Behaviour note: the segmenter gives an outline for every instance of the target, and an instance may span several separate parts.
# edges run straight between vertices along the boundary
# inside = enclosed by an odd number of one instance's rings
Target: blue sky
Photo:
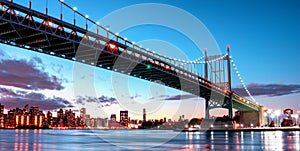
[[[69,0],[64,1],[71,6],[76,6],[81,13],[88,14],[90,18],[101,23],[113,12],[122,8],[137,4],[152,3],[166,4],[172,6],[182,9],[202,22],[211,33],[223,53],[225,53],[227,43],[231,46],[231,54],[245,82],[258,102],[270,108],[277,109],[282,109],[289,107],[300,110],[298,101],[299,97],[300,82],[299,77],[300,74],[298,57],[300,57],[300,9],[300,2],[296,0],[286,1],[195,1],[184,2],[176,1],[151,1],[147,0],[139,1],[136,0],[126,1],[119,0],[114,2],[106,0],[101,1],[96,0],[92,0],[88,2],[80,0],[73,1]],[[129,94],[123,103],[131,104],[125,101],[131,101],[132,104],[138,104],[140,108],[150,102],[155,105],[149,111],[153,118],[161,118],[161,115],[176,119],[189,110],[189,106],[194,106],[195,113],[190,113],[185,117],[203,116],[203,103],[202,99],[192,98],[188,98],[181,101],[165,101],[167,98],[159,98],[160,95],[168,95],[165,97],[173,97],[180,94],[187,95],[178,91],[133,78],[129,78]],[[74,94],[74,77],[73,73],[74,65],[72,62],[49,56],[7,46],[0,44],[1,51],[6,55],[1,58],[12,61],[23,60],[29,64],[33,57],[40,58],[43,64],[39,67],[35,64],[34,68],[38,68],[49,75],[57,77],[59,84],[63,87],[62,89],[40,88],[35,90],[6,84],[0,86],[14,91],[19,90],[43,94],[48,98],[54,98],[58,97],[67,100],[74,100],[77,94]],[[191,60],[202,56],[203,47],[199,49],[187,36],[173,29],[157,25],[153,25],[149,24],[131,27],[122,31],[117,31],[117,25],[120,20],[116,20],[113,24],[109,24],[110,30],[116,32],[132,41],[139,42],[151,49],[159,49],[151,43],[146,42],[150,40],[160,40],[165,43],[168,43],[184,52],[187,57]],[[91,68],[92,76],[88,78],[88,74],[81,75],[82,79],[86,80],[90,78],[94,79],[96,94],[90,94],[80,90],[80,95],[83,96],[95,95],[95,97],[106,96],[105,100],[116,97],[113,91],[112,76],[111,72],[101,69],[95,70]],[[112,112],[118,113],[120,109],[131,109],[130,104],[127,108],[118,99],[119,103],[114,102],[103,108],[104,114],[108,115]],[[49,0],[49,14],[58,17],[59,11],[59,1]],[[42,11],[44,11],[45,1],[33,0],[33,8]],[[73,17],[73,13],[64,8],[64,19],[72,23]],[[239,80],[233,72],[233,87],[241,86]],[[168,51],[166,46],[159,51],[168,56],[172,56],[172,52]],[[133,110],[132,116],[140,118],[139,110]],[[15,0],[14,1],[27,7],[27,1]],[[194,27],[188,23],[178,20],[179,24],[183,24],[189,27]],[[78,25],[84,25],[85,21],[78,18]],[[131,18],[137,18],[142,14],[134,13]],[[152,95],[152,89],[162,90]],[[182,19],[175,15],[170,20]],[[59,103],[63,106],[73,106],[67,103]],[[100,106],[96,102],[90,106]],[[149,98],[155,98],[154,101]],[[283,102],[284,106],[279,104]],[[199,29],[191,29],[196,31]]]

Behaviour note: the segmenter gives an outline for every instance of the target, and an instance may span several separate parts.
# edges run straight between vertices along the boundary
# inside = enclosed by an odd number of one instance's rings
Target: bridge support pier
[[[210,118],[209,111],[209,105],[210,97],[205,97],[205,119],[209,119]]]
[[[224,107],[222,104],[223,108],[229,109],[228,110],[228,115],[229,119],[233,119],[233,105],[232,96],[232,92],[229,96],[229,99],[224,102]],[[210,100],[210,97],[205,97],[205,119],[209,119],[210,117],[209,110],[213,108],[215,107],[210,105],[212,100]]]
[[[265,109],[263,106],[260,106],[259,109],[259,121],[260,125],[268,125],[266,118],[264,115]]]
[[[232,98],[232,94],[231,92],[229,96],[228,107],[228,115],[230,119],[233,119],[233,105]]]

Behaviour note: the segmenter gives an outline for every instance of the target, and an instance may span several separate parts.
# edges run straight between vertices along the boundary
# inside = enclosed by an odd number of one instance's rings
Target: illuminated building
[[[95,127],[95,120],[96,119],[92,118],[90,120],[90,125],[88,126],[92,127]]]
[[[128,111],[120,111],[120,125],[126,126],[127,128],[129,120],[128,115]]]
[[[25,125],[25,117],[26,116],[22,115],[20,117],[20,125],[23,126]]]
[[[39,111],[38,114],[38,119],[37,124],[38,122],[37,126],[39,127],[43,127],[44,126],[45,114],[44,115],[42,111]]]
[[[65,122],[64,120],[65,126],[71,127],[74,127],[76,125],[76,121],[75,114],[72,110],[67,110],[66,109],[64,118]]]
[[[116,122],[116,114],[111,114],[111,122]]]
[[[38,116],[36,114],[34,117],[34,121],[33,125],[36,126],[38,125]]]
[[[5,117],[2,113],[2,115],[0,115],[0,128],[4,128],[5,126]]]
[[[25,105],[23,110],[25,111],[23,112],[29,112],[28,104]]]
[[[29,111],[30,113],[34,115],[38,114],[39,110],[39,107],[35,106],[31,106],[31,107]]]
[[[0,115],[3,115],[4,113],[4,105],[1,105],[1,102],[0,105]]]
[[[5,126],[5,118],[4,111],[4,107],[3,104],[2,106],[0,102],[0,128],[4,128]]]
[[[61,117],[62,119],[64,114],[62,109],[61,108],[58,112],[57,110],[57,118],[61,119]]]
[[[96,118],[96,126],[99,127],[107,127],[108,124],[107,123],[108,119],[98,118],[100,117]]]
[[[24,116],[25,118],[24,117],[25,126],[30,126],[30,115],[29,117],[28,113]]]
[[[39,111],[39,107],[35,106],[31,106],[29,110],[30,118],[30,122],[31,124],[29,125],[33,126],[37,126],[38,124],[37,123],[37,119],[38,121],[37,116]]]
[[[11,110],[9,110],[7,115],[7,119],[5,124],[8,128],[12,128],[15,127],[15,109]]]
[[[57,117],[53,117],[51,112],[49,110],[47,113],[47,118],[45,115],[37,106],[31,106],[29,110],[27,105],[22,109],[18,108],[9,110],[6,115],[5,113],[4,115],[4,106],[0,104],[0,128],[24,128],[28,127],[29,128],[33,127],[31,128],[58,127],[84,127],[86,126],[83,121],[80,117],[75,118],[75,114],[71,109],[63,111],[61,108],[57,113]],[[107,125],[107,119],[103,120],[90,119],[90,115],[85,115],[94,128],[98,125]]]
[[[16,116],[15,117],[15,127],[19,126],[20,124],[20,116],[18,115]]]
[[[296,120],[294,120],[293,110],[291,109],[286,109],[282,112],[284,113],[283,121],[282,119],[281,126],[283,127],[287,127],[296,125]]]
[[[86,116],[86,108],[81,108],[80,111],[80,116],[81,118],[85,118]]]
[[[47,125],[49,126],[53,126],[53,119],[52,114],[49,110],[47,113]]]

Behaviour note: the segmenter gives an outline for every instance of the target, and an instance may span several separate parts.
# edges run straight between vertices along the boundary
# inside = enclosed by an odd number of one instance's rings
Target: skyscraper
[[[120,111],[120,125],[122,125],[127,127],[128,125],[128,120],[129,122],[128,115],[128,111],[127,110],[125,111]]]
[[[1,105],[1,102],[0,104],[0,115],[4,114],[4,105]]]
[[[86,118],[86,108],[81,108],[80,111],[80,117],[82,118]]]
[[[4,125],[5,122],[4,111],[4,105],[1,105],[1,102],[0,105],[0,128],[4,128],[5,127],[5,123]]]
[[[111,114],[111,122],[116,122],[116,114]]]
[[[52,114],[49,110],[47,113],[47,122],[48,126],[53,126],[53,119]]]

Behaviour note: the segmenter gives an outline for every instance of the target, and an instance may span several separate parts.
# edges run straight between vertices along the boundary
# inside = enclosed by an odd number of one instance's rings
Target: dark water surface
[[[0,150],[36,151],[45,150],[70,150],[74,151],[89,150],[160,150],[186,150],[184,151],[193,150],[255,150],[300,150],[300,135],[299,131],[289,132],[274,131],[250,132],[195,132],[191,133],[183,132],[178,132],[166,130],[21,130],[23,129],[15,130],[0,129]]]

